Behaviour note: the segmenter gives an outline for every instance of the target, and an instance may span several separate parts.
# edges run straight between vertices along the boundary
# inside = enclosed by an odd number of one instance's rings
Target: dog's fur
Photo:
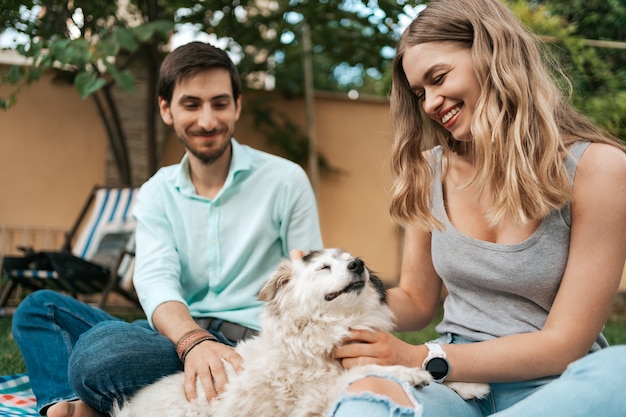
[[[391,331],[393,327],[393,314],[386,304],[386,294],[381,281],[366,268],[361,260],[340,249],[327,249],[312,252],[293,262],[285,260],[259,293],[259,298],[265,302],[261,315],[262,330],[257,337],[241,342],[236,349],[243,359],[243,370],[236,375],[230,368],[228,384],[217,401],[207,402],[201,384],[198,383],[198,399],[193,402],[186,401],[183,389],[183,372],[166,377],[143,389],[113,412],[113,417],[233,417],[304,417],[323,416],[350,382],[367,375],[394,375],[399,379],[420,386],[428,384],[432,379],[429,373],[418,368],[408,368],[400,366],[382,367],[375,364],[345,370],[332,356],[333,347],[341,344],[352,328]],[[471,397],[480,396],[486,393],[482,384],[465,384],[470,389],[460,395]]]

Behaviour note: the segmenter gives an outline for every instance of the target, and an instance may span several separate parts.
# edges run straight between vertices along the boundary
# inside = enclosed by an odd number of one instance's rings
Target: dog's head
[[[370,272],[362,260],[341,249],[325,249],[308,253],[300,259],[292,261],[284,260],[276,272],[266,283],[259,293],[259,299],[265,302],[266,313],[276,316],[286,316],[299,321],[314,320],[321,318],[332,320],[353,320],[358,324],[365,316],[374,316],[385,310],[381,317],[381,322],[389,319],[385,290],[380,279]]]

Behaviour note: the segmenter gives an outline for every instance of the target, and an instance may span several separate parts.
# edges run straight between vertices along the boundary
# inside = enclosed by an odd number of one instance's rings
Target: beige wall
[[[107,146],[105,133],[97,118],[97,113],[91,100],[82,101],[71,85],[52,82],[51,76],[44,76],[43,81],[21,88],[16,105],[8,111],[0,111],[0,165],[2,172],[0,176],[0,224],[42,225],[56,227],[67,227],[76,216],[86,196],[95,184],[102,184],[104,177],[105,154]],[[0,96],[6,96],[11,90],[0,87]]]
[[[48,75],[41,81],[21,91],[16,105],[7,112],[0,111],[0,166],[3,174],[0,178],[0,226],[33,226],[50,227],[56,230],[67,230],[75,219],[84,200],[92,187],[105,182],[106,137],[92,100],[82,101],[71,85],[53,83]],[[341,176],[321,174],[318,200],[324,245],[342,247],[361,257],[385,280],[394,281],[398,278],[400,257],[399,230],[390,219],[388,212],[389,191],[391,183],[388,162],[388,152],[391,137],[386,100],[352,100],[336,95],[318,94],[315,101],[318,148],[329,160],[331,164],[345,170]],[[276,153],[276,149],[269,148],[264,139],[253,127],[250,115],[246,111],[246,102],[254,98],[255,94],[249,93],[244,97],[244,111],[235,135],[240,142]],[[275,94],[271,97],[280,110],[290,115],[296,122],[304,123],[304,105],[302,100],[285,100]],[[184,151],[175,138],[169,136],[164,146],[163,165],[178,162]],[[620,287],[626,292],[626,273]],[[0,88],[0,95],[5,96],[8,90]]]

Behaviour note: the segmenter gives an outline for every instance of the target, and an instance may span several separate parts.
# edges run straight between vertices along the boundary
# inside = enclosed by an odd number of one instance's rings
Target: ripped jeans
[[[503,417],[586,417],[591,416],[614,417],[624,417],[626,408],[626,344],[600,350],[572,363],[560,377],[545,378],[519,382],[490,384],[491,392],[484,398],[477,400],[464,400],[444,384],[432,383],[422,388],[415,388],[404,385],[406,392],[414,403],[413,407],[399,406],[385,396],[368,392],[358,393],[345,393],[327,415],[337,417],[359,416],[378,417],[482,417],[486,416]]]

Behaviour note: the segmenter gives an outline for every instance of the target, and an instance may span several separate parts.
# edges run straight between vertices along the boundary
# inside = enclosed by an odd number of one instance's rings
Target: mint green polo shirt
[[[275,270],[281,260],[289,257],[290,250],[297,248],[305,251],[323,248],[315,197],[306,173],[299,165],[285,159],[240,144],[232,138],[232,159],[225,184],[215,198],[211,200],[196,194],[189,172],[188,154],[178,164],[162,168],[140,188],[133,212],[138,221],[136,233],[136,257],[134,284],[144,311],[151,325],[153,311],[164,302],[177,301],[187,304],[193,317],[215,317],[259,329],[259,312],[261,304],[256,295],[265,281]]]

